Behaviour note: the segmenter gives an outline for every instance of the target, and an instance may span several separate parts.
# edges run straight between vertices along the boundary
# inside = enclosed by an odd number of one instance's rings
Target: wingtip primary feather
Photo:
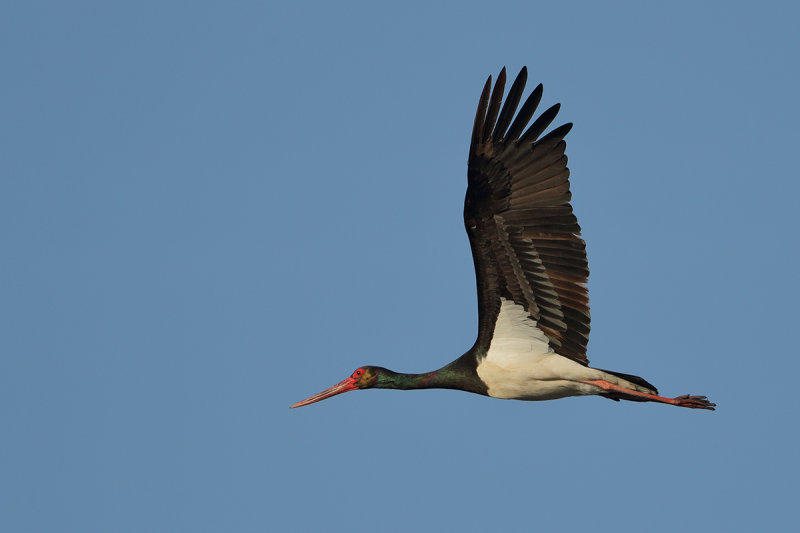
[[[503,139],[514,115],[516,111],[527,81],[527,68],[523,66],[512,85],[506,98],[506,101],[495,126],[492,136],[492,143],[498,143]]]
[[[489,99],[489,91],[491,90],[492,76],[490,75],[485,84],[480,97],[473,127],[472,137],[470,147],[470,156],[474,155],[480,142],[486,117],[486,113]]]
[[[557,139],[561,140],[570,132],[574,123],[568,122],[554,129],[539,140],[538,142],[544,142],[548,141],[552,139]]]
[[[495,83],[490,99],[490,101],[485,120],[481,137],[481,143],[488,142],[490,138],[500,111],[500,107],[503,99],[506,79],[506,68],[503,67],[500,72]]]
[[[560,103],[556,103],[541,114],[533,123],[523,135],[520,140],[519,143],[535,142],[542,133],[543,133],[556,117],[561,107]]]
[[[543,92],[543,85],[540,83],[530,94],[523,105],[506,134],[506,141],[517,140],[534,114],[541,100]]]

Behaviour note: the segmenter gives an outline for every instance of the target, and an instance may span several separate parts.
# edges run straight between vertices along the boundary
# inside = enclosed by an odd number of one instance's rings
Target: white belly
[[[513,399],[533,401],[554,399],[572,396],[597,394],[599,391],[598,387],[580,382],[577,380],[602,379],[602,375],[595,375],[595,371],[554,353],[549,359],[543,360],[533,368],[528,365],[520,367],[498,365],[488,361],[488,357],[479,363],[476,371],[487,387],[488,396],[504,399]],[[577,369],[565,368],[566,372],[554,372],[560,367],[565,366],[557,358],[577,365]]]
[[[595,386],[577,382],[579,380],[604,379],[608,374],[588,367],[555,353],[550,347],[547,338],[523,307],[509,300],[501,299],[501,307],[490,346],[486,356],[477,365],[477,374],[488,387],[488,395],[497,398],[527,400],[546,400],[579,395],[596,394],[599,390]]]

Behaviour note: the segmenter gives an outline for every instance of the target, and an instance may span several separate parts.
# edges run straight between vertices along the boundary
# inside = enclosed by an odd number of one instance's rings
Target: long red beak
[[[349,376],[348,378],[337,384],[325,390],[306,399],[291,405],[290,408],[295,408],[311,404],[345,392],[358,389],[355,383],[357,380]]]

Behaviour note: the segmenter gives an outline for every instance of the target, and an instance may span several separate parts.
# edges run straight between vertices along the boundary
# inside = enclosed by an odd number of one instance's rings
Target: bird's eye
[[[359,369],[354,372],[354,377],[360,377],[362,375],[362,371],[363,370]]]

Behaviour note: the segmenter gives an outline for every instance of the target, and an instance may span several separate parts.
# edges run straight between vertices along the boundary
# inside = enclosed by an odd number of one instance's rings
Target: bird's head
[[[356,369],[349,377],[337,384],[325,390],[306,399],[291,405],[291,408],[300,407],[323,400],[338,394],[353,390],[370,388],[375,386],[383,369],[379,367],[369,366],[363,366]]]

